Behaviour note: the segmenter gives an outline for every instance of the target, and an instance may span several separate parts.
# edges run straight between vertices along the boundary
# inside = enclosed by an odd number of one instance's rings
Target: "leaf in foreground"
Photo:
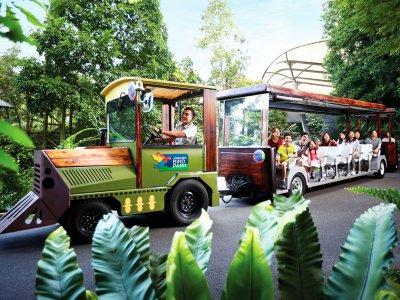
[[[51,233],[46,240],[41,259],[38,263],[38,268],[36,278],[36,295],[38,299],[85,299],[85,290],[82,271],[78,265],[76,255],[73,249],[70,249],[70,239],[63,228],[59,227],[58,229]]]
[[[326,295],[329,299],[347,299],[351,300],[360,299],[372,299],[376,292],[384,286],[384,271],[393,260],[392,248],[396,245],[397,237],[396,226],[392,218],[392,214],[396,207],[394,204],[381,204],[370,209],[358,218],[353,225],[345,243],[342,247],[342,251],[339,262],[334,266],[333,271],[328,280]]]
[[[111,214],[107,214],[99,222],[96,228],[93,238],[92,250],[93,260],[93,267],[95,272],[96,286],[96,291],[99,297],[105,299],[154,299],[155,295],[150,276],[149,270],[142,264],[139,253],[135,250],[135,244],[130,236],[128,231],[123,225],[121,221]]]
[[[280,295],[282,299],[304,299],[315,300],[323,299],[323,284],[322,257],[319,240],[316,228],[312,219],[309,209],[296,216],[295,222],[291,222],[286,224],[281,235],[276,244],[278,267],[278,283]]]
[[[176,232],[174,236],[170,252],[168,256],[167,265],[167,299],[185,300],[210,299],[210,294],[206,279],[204,275],[193,256],[186,242],[185,235],[183,232]]]
[[[249,227],[246,232],[246,236],[241,243],[237,252],[230,266],[226,283],[221,299],[230,300],[236,299],[241,300],[254,299],[274,299],[274,293],[272,275],[267,260],[261,245],[258,229]]]

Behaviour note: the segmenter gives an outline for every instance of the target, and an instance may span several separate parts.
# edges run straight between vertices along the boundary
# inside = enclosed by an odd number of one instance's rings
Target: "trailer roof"
[[[338,114],[358,113],[362,114],[374,112],[388,112],[386,107],[382,104],[375,103],[328,95],[296,90],[279,86],[276,86],[268,84],[259,84],[250,86],[222,91],[217,93],[217,100],[223,100],[267,93],[270,95],[270,107],[290,111],[298,111],[315,113]]]
[[[156,100],[168,100],[175,101],[203,95],[203,89],[210,89],[214,90],[217,88],[210,86],[177,82],[170,81],[156,80],[144,78],[134,77],[123,77],[116,80],[107,85],[101,92],[101,96],[105,96],[107,102],[108,101],[119,97],[122,92],[128,93],[128,87],[131,82],[143,81],[144,88],[151,88],[153,95]]]

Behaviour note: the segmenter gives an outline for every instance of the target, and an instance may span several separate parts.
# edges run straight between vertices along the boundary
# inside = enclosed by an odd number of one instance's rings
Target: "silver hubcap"
[[[384,164],[385,163],[381,162],[380,167],[380,172],[382,176],[384,174],[385,166],[384,168]]]
[[[294,192],[302,191],[303,185],[301,179],[299,177],[295,177],[292,181],[291,186],[291,190]]]

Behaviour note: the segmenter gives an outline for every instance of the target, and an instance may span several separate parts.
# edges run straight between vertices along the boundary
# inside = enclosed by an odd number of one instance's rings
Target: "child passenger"
[[[313,171],[315,167],[319,167],[319,160],[317,155],[318,147],[313,141],[309,141],[307,147],[307,152],[306,150],[307,158],[306,170],[309,175],[310,179],[314,179],[313,172]]]
[[[277,164],[278,166],[282,166],[282,182],[280,186],[281,189],[285,189],[287,188],[286,181],[286,170],[288,161],[290,157],[295,157],[296,153],[296,148],[292,143],[292,138],[290,134],[286,133],[284,135],[284,139],[283,144],[279,147],[277,152],[278,154],[276,160],[277,160]]]

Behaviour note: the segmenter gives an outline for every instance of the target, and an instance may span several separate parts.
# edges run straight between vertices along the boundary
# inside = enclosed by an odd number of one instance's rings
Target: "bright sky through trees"
[[[321,39],[323,31],[321,18],[324,0],[246,0],[228,0],[228,4],[234,15],[236,24],[241,32],[245,35],[248,42],[247,47],[250,58],[246,73],[247,77],[253,80],[259,80],[268,64],[284,51],[296,46]],[[168,31],[168,43],[170,50],[178,61],[188,56],[193,60],[195,69],[205,81],[210,75],[209,58],[204,52],[197,50],[195,46],[197,39],[200,35],[200,28],[202,24],[201,16],[207,5],[208,0],[160,0],[161,8]],[[37,55],[34,48],[25,43],[23,43],[23,56],[29,56]],[[0,39],[0,53],[13,46],[6,39]],[[44,13],[40,8],[33,7],[32,13]],[[41,20],[44,16],[37,15]],[[26,22],[21,22],[25,26]]]

